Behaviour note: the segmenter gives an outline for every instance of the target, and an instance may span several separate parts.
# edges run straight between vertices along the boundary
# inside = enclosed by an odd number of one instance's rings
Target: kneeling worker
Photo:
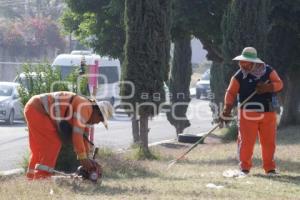
[[[51,168],[55,168],[56,161],[62,145],[63,138],[68,138],[73,143],[74,149],[81,164],[85,170],[90,171],[95,167],[93,162],[90,161],[88,157],[89,149],[89,142],[84,138],[88,138],[89,126],[103,122],[107,129],[107,120],[112,117],[113,111],[112,105],[107,101],[97,102],[75,94],[70,92],[53,92],[34,96],[29,100],[25,106],[24,111],[25,118],[27,122],[29,133],[29,143],[31,152],[27,174],[28,179],[33,179],[46,178],[51,176],[50,173],[43,171],[35,170],[35,166],[37,163]],[[66,122],[69,127],[70,127],[68,133],[63,132],[60,124],[62,121]],[[65,137],[64,133],[69,135],[69,137]]]

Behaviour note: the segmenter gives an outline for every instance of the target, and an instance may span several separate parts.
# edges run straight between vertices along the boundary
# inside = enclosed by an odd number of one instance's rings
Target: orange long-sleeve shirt
[[[63,118],[68,106],[69,106],[69,111],[67,117],[69,117],[69,121],[73,127],[72,140],[74,147],[74,149],[79,159],[83,159],[87,157],[89,150],[89,143],[83,138],[84,133],[88,139],[89,133],[89,126],[87,123],[90,118],[92,114],[92,104],[89,100],[85,98],[70,92],[58,92],[54,93],[43,94],[38,97],[42,100],[43,107],[37,106],[40,110],[44,110],[50,117],[55,124],[57,119],[58,118]],[[70,100],[71,96],[74,96],[73,100],[70,107]],[[57,117],[57,111],[60,114]]]
[[[238,80],[234,77],[232,77],[229,85],[226,91],[224,102],[225,105],[233,105],[239,92],[240,88],[240,84]],[[283,87],[283,83],[282,81],[275,70],[272,70],[272,71],[269,76],[270,84],[274,85],[273,86],[274,92],[279,92]]]
[[[72,104],[73,108],[73,121],[72,119],[73,131],[72,138],[74,146],[75,151],[79,159],[83,159],[88,157],[87,156],[89,151],[89,144],[83,137],[84,133],[88,138],[89,132],[89,128],[87,124],[87,122],[90,118],[92,114],[92,105],[90,101],[85,98],[80,96],[76,96],[74,99]]]

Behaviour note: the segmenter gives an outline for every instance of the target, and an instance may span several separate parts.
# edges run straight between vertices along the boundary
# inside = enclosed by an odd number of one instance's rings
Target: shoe
[[[273,170],[269,170],[266,174],[268,176],[276,176],[280,174],[274,169]]]
[[[241,173],[245,174],[245,175],[249,174],[250,171],[248,170],[243,169],[242,171],[241,169]]]
[[[247,176],[249,174],[249,170],[240,170],[237,176],[237,178],[243,178]]]

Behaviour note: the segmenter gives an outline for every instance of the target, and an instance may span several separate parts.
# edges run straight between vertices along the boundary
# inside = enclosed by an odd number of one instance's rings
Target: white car
[[[18,83],[10,82],[0,82],[0,120],[4,120],[7,123],[11,125],[13,124],[15,119],[23,119],[23,107],[21,103],[18,91],[19,84]]]

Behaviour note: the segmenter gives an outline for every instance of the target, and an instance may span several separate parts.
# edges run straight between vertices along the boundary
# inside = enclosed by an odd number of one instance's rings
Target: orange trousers
[[[256,141],[257,135],[259,136],[259,141],[260,141],[263,164],[264,171],[267,172],[276,168],[274,157],[276,145],[276,131],[277,127],[276,122],[276,112],[261,112],[263,113],[255,112],[251,112],[240,109],[239,112],[239,124],[238,147],[238,153],[240,162],[239,165],[242,170],[249,170],[252,166],[252,160],[253,152]]]
[[[27,122],[29,133],[29,137],[30,157],[28,169],[27,174],[28,179],[36,179],[47,178],[51,176],[51,174],[47,172],[35,170],[35,166],[37,163],[45,165],[54,169],[58,155],[61,148],[61,142],[56,130],[56,128],[53,123],[48,116],[37,111],[31,104],[27,104],[24,109],[25,118]]]

